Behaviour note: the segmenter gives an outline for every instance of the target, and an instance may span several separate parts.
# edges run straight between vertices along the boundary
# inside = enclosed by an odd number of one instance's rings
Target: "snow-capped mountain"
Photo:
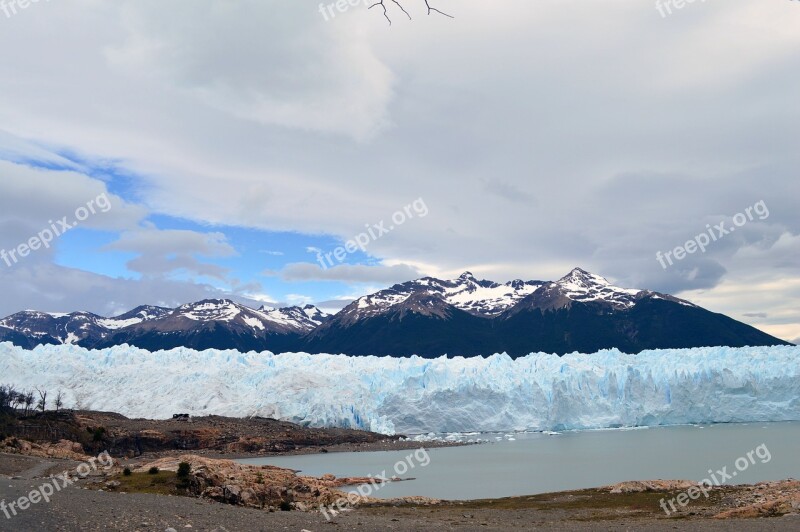
[[[332,317],[313,306],[253,309],[226,299],[206,300],[183,305],[175,309],[140,307],[115,318],[104,318],[90,313],[52,314],[30,311],[18,313],[0,321],[0,339],[29,349],[35,345],[74,343],[84,347],[102,348],[125,344],[153,350],[187,347],[198,349],[227,349],[282,352],[339,353],[354,355],[376,355],[437,357],[444,354],[469,356],[505,352],[515,357],[538,351],[562,354],[574,351],[591,352],[613,347],[632,354],[647,349],[787,344],[754,328],[666,294],[614,286],[601,276],[576,268],[555,282],[515,280],[504,284],[477,279],[469,271],[450,281],[427,277],[410,281],[359,298]]]
[[[11,330],[28,338],[30,345],[43,344],[91,344],[108,336],[112,331],[147,321],[158,319],[169,313],[171,309],[145,305],[118,316],[110,318],[106,318],[88,312],[58,313],[49,313],[34,311],[25,311],[19,312],[0,320],[0,326]],[[4,338],[1,330],[0,332],[0,338]]]
[[[203,300],[173,309],[151,306],[141,306],[119,316],[108,318],[85,312],[62,314],[27,311],[14,314],[0,321],[0,340],[7,340],[27,348],[40,344],[75,344],[87,347],[101,347],[126,343],[156,349],[183,345],[201,348],[216,345],[233,348],[265,349],[266,338],[273,335],[293,341],[315,328],[329,316],[314,306],[252,309],[229,300]],[[276,342],[282,346],[285,342]]]
[[[615,347],[632,354],[645,349],[710,346],[780,345],[785,342],[724,316],[712,313],[681,299],[651,291],[616,287],[600,276],[576,268],[555,282],[515,281],[502,285],[488,281],[478,281],[468,271],[450,282],[427,278],[402,284],[358,299],[308,335],[304,348],[310,352],[334,352],[354,355],[439,356],[444,354],[472,356],[490,352],[505,352],[516,357],[539,351],[562,354],[574,351],[589,352]]]
[[[446,303],[471,314],[484,317],[495,316],[514,305],[523,298],[532,293],[545,283],[541,281],[529,281],[515,280],[502,284],[485,280],[479,280],[470,272],[465,272],[454,280],[443,280],[427,277],[395,285],[390,288],[359,298],[340,312],[337,317],[353,322],[382,313],[391,307],[402,304],[415,294],[426,294],[439,297]]]
[[[195,325],[209,322],[235,324],[255,332],[286,333],[302,334],[315,328],[320,322],[311,319],[307,310],[299,307],[290,307],[278,309],[264,306],[256,310],[227,299],[213,299],[182,305],[173,311],[152,327],[162,330],[170,330],[166,323],[172,324],[172,329],[190,329]],[[311,313],[318,312],[324,316],[316,307],[312,307]]]
[[[197,349],[207,349],[212,348],[262,351],[266,350],[283,351],[294,349],[303,335],[315,329],[327,315],[315,307],[290,307],[277,309],[264,306],[256,310],[227,299],[213,299],[182,305],[158,320],[141,323],[116,332],[98,343],[95,347],[106,347],[125,343],[152,350],[179,347],[189,347]]]
[[[515,305],[514,309],[508,309],[512,313],[516,313],[526,309],[554,310],[562,308],[569,308],[575,303],[587,304],[608,311],[617,311],[629,309],[635,306],[641,299],[649,297],[666,300],[676,303],[694,307],[692,303],[669,295],[645,290],[621,288],[613,285],[604,278],[586,271],[575,267],[572,271],[557,281],[544,283],[535,291],[521,300],[519,305]]]

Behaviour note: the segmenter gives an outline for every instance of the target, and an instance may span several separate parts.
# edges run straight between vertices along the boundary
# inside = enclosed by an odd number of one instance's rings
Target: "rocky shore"
[[[14,530],[181,530],[329,530],[331,525],[364,530],[503,530],[536,528],[566,530],[724,530],[784,530],[800,526],[800,482],[795,480],[713,488],[708,499],[701,499],[667,517],[658,501],[674,497],[695,485],[686,481],[664,481],[628,482],[602,488],[530,496],[470,501],[442,501],[417,497],[389,500],[347,495],[340,488],[348,485],[375,482],[372,478],[300,477],[291,470],[268,466],[255,466],[190,454],[143,461],[126,475],[123,463],[115,462],[109,469],[95,471],[58,493],[46,504],[38,504],[12,517]],[[89,455],[75,455],[62,444],[49,447],[20,445],[16,454],[0,454],[0,498],[9,502],[25,495],[56,471],[74,470],[79,461],[56,457],[59,452],[88,461]],[[344,512],[320,512],[320,505],[340,505],[347,500]],[[189,472],[183,479],[177,474],[181,463],[189,464]]]
[[[328,530],[330,525],[367,530],[503,530],[536,528],[566,530],[701,530],[781,530],[800,526],[800,482],[796,480],[708,488],[706,497],[693,497],[689,503],[665,512],[665,501],[676,500],[697,487],[694,482],[675,480],[635,481],[586,490],[508,498],[467,501],[445,501],[419,497],[385,500],[347,493],[344,487],[379,483],[375,478],[301,476],[291,469],[241,464],[225,457],[291,453],[384,450],[422,447],[420,443],[377,434],[339,429],[311,429],[279,421],[261,418],[241,420],[214,416],[160,421],[128,419],[115,414],[92,412],[60,412],[56,418],[38,418],[51,433],[68,434],[72,439],[33,442],[11,435],[0,440],[0,500],[10,502],[29,495],[39,485],[67,472],[70,483],[50,500],[9,516],[0,514],[0,529],[13,520],[12,530],[180,530]],[[83,476],[78,473],[80,465],[91,461],[104,446],[114,450],[115,459]],[[24,426],[33,433],[40,429],[28,418]]]

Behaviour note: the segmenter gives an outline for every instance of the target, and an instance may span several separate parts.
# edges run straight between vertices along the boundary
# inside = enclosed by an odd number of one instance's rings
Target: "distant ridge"
[[[718,346],[739,347],[791,344],[723,315],[714,313],[671,295],[651,291],[616,287],[600,276],[577,267],[560,279],[552,282],[515,280],[503,284],[475,278],[469,271],[450,281],[427,277],[403,283],[359,298],[331,317],[314,306],[253,309],[226,299],[205,300],[171,309],[144,305],[112,319],[89,313],[53,314],[34,311],[19,312],[0,320],[0,339],[28,349],[41,344],[73,344],[92,349],[127,344],[150,350],[168,349],[182,346],[200,350],[208,348],[282,352],[291,351],[341,354],[438,357],[444,354],[470,356],[506,352],[514,358],[538,351],[562,354],[575,351],[591,353],[608,347],[631,353],[654,349]]]

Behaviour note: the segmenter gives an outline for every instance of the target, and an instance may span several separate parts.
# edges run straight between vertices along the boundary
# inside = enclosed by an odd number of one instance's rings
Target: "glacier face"
[[[176,413],[274,417],[312,426],[335,426],[360,428],[389,434],[398,433],[577,429],[695,423],[800,420],[800,347],[705,348],[645,351],[633,356],[610,349],[591,354],[569,354],[562,357],[539,353],[514,360],[503,354],[472,358],[420,358],[358,357],[296,353],[280,354],[210,350],[201,352],[183,348],[154,352],[123,346],[93,351],[70,345],[40,346],[29,352],[4,342],[0,346],[0,380],[24,389],[38,387],[49,391],[64,390],[66,407],[113,411],[132,417],[167,418]]]

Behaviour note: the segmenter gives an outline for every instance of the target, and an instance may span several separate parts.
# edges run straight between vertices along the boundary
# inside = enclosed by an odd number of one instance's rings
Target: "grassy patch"
[[[655,518],[666,517],[659,503],[662,498],[668,500],[677,496],[681,491],[650,491],[614,494],[604,490],[588,489],[576,491],[494,499],[485,499],[457,502],[447,502],[430,508],[430,512],[447,511],[455,511],[460,514],[465,511],[498,510],[505,511],[522,510],[545,511],[564,512],[569,515],[568,519],[578,521],[603,521],[635,516]],[[688,518],[691,512],[702,513],[704,509],[720,504],[723,494],[718,491],[712,491],[708,501],[704,498],[694,501],[681,513],[669,517],[673,519]],[[392,505],[373,507],[378,511],[390,509]]]
[[[169,471],[160,471],[156,474],[144,473],[132,473],[128,476],[119,475],[113,478],[121,484],[114,491],[122,491],[130,493],[145,493],[167,495],[188,495],[185,489],[178,486],[183,480],[178,478],[175,472]]]

